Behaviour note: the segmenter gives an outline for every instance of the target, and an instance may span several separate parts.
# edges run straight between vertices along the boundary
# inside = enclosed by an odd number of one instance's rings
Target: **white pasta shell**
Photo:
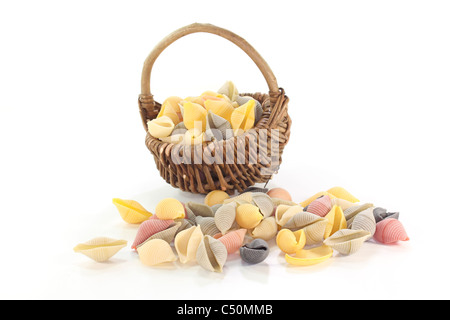
[[[264,219],[263,219],[260,224],[251,231],[251,235],[253,238],[257,238],[262,239],[268,241],[276,237],[278,231],[278,227],[274,217],[268,217]]]
[[[324,244],[332,248],[340,253],[344,255],[349,255],[354,253],[358,251],[362,246],[365,241],[371,237],[370,232],[363,230],[357,230],[343,229],[338,231],[328,238],[324,240]]]
[[[165,241],[161,239],[152,239],[154,240],[147,241],[143,244],[137,247],[138,254],[140,259],[143,264],[148,266],[152,266],[167,262],[171,262],[176,261],[176,257],[172,249],[169,244]]]
[[[372,237],[375,233],[376,229],[376,221],[373,213],[374,207],[371,207],[361,212],[353,218],[353,220],[349,227],[350,229],[355,230],[365,230],[371,233]]]
[[[208,271],[217,272],[223,272],[223,267],[228,257],[227,249],[223,243],[219,241],[208,235],[205,235],[202,239],[197,250],[196,257],[198,264]]]
[[[162,116],[160,117],[147,122],[148,130],[148,131],[153,137],[157,138],[161,138],[168,137],[172,132],[175,126],[172,120],[172,119],[167,116]]]
[[[88,242],[77,245],[74,249],[75,252],[80,253],[88,257],[97,262],[104,262],[108,260],[127,245],[127,241],[123,240],[118,240],[110,238],[104,237],[99,237],[88,241]]]
[[[235,221],[236,215],[236,203],[232,202],[232,203],[222,205],[216,212],[214,217],[216,226],[222,234],[224,234],[229,231],[232,227]]]
[[[197,250],[200,243],[203,237],[203,234],[201,230],[200,226],[194,226],[190,228],[185,230],[184,230],[177,234],[175,238],[174,245],[179,257],[181,263],[186,263],[190,261],[195,259]]]
[[[302,207],[298,205],[293,206],[285,205],[278,205],[276,209],[275,214],[275,218],[278,225],[282,227],[294,216],[298,213],[303,212],[303,207]]]
[[[348,222],[357,215],[361,212],[369,208],[373,207],[373,204],[369,203],[366,203],[364,204],[353,206],[345,210],[344,213],[345,217]]]
[[[260,209],[260,211],[264,216],[266,218],[271,216],[273,212],[274,206],[271,197],[264,193],[262,193],[256,192],[252,194],[253,203]]]

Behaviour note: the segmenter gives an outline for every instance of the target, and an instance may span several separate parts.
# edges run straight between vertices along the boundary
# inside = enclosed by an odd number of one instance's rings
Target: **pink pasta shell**
[[[395,243],[399,241],[409,241],[409,238],[402,224],[399,220],[391,218],[386,219],[376,224],[376,231],[373,237],[376,241],[385,244],[391,244]]]
[[[243,244],[244,239],[247,232],[247,229],[240,229],[238,230],[230,232],[217,239],[224,244],[227,250],[228,254],[231,254],[239,250],[240,248]]]
[[[150,237],[157,233],[167,229],[175,220],[163,220],[159,219],[154,215],[148,220],[143,222],[138,229],[136,237],[132,246],[132,249],[136,249],[136,247],[146,241]]]
[[[321,217],[325,217],[330,211],[332,209],[331,198],[327,195],[313,201],[308,207],[306,211],[310,213],[312,213]]]

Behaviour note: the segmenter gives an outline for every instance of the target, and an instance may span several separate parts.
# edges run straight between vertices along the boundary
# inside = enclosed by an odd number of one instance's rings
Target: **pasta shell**
[[[236,101],[236,100],[239,95],[238,91],[235,85],[232,81],[226,81],[224,85],[218,90],[218,93],[221,94],[225,95],[232,101]]]
[[[275,218],[278,225],[282,227],[298,213],[303,212],[303,207],[296,205],[297,206],[279,205],[276,209],[275,214]]]
[[[332,199],[334,199],[337,197],[329,193],[325,192],[320,192],[314,195],[299,204],[303,207],[307,207],[312,202],[320,197],[327,195]]]
[[[237,207],[236,214],[236,221],[242,228],[249,229],[255,228],[263,219],[264,217],[261,213],[258,207],[255,206],[251,204],[242,204]]]
[[[332,206],[336,205],[340,207],[344,211],[353,206],[355,206],[355,204],[349,201],[343,199],[335,198],[333,199],[331,199],[331,204]]]
[[[241,130],[245,132],[254,127],[255,119],[255,113],[254,111],[256,104],[254,100],[250,100],[245,104],[235,109],[234,110],[231,116],[231,125],[235,133],[235,134]]]
[[[239,250],[239,249],[243,244],[245,236],[248,230],[244,229],[238,229],[240,230],[233,231],[226,234],[217,239],[224,244],[227,249],[227,253],[230,254],[234,253]]]
[[[223,243],[219,241],[208,235],[205,235],[202,239],[199,245],[196,255],[196,259],[199,265],[205,269],[209,271],[216,272],[223,272],[223,267],[228,257],[227,249]]]
[[[376,225],[376,231],[373,237],[378,242],[385,244],[391,244],[395,243],[399,241],[409,241],[409,238],[405,230],[403,224],[399,220],[392,218],[388,218],[383,220]]]
[[[256,105],[255,108],[255,123],[257,123],[261,118],[263,113],[263,109],[261,103],[253,98],[254,97],[246,96],[239,96],[236,98],[236,102],[237,102],[239,106],[241,106],[246,103],[250,100],[255,100]]]
[[[215,215],[214,220],[215,218],[215,224],[222,234],[224,234],[229,230],[231,229],[235,221],[236,215],[236,205],[233,201],[232,203],[222,205],[216,212]]]
[[[231,102],[231,101],[223,99],[219,100],[213,100],[209,99],[204,102],[205,108],[210,114],[216,115],[220,118],[224,120],[229,124],[231,120],[231,116],[234,110],[234,108]],[[231,129],[231,127],[227,129]]]
[[[159,219],[164,220],[173,220],[183,218],[185,217],[185,210],[181,202],[175,199],[171,198],[168,198],[164,199],[158,203],[155,209],[155,214]]]
[[[133,224],[139,224],[145,221],[150,218],[152,214],[136,201],[132,200],[125,200],[114,198],[113,203],[117,208],[123,220],[128,223]]]
[[[148,131],[153,137],[158,138],[162,138],[170,136],[175,126],[174,121],[173,123],[172,119],[167,116],[161,116],[161,117],[151,120],[147,122],[148,130]]]
[[[331,258],[333,254],[333,250],[329,247],[325,245],[307,250],[301,250],[296,253],[295,256],[291,256],[288,254],[285,255],[286,262],[292,265],[299,266],[309,266],[318,264],[323,262]]]
[[[165,241],[160,239],[152,239],[154,240],[147,241],[141,245],[137,247],[138,254],[141,262],[145,265],[149,266],[153,266],[167,262],[172,262],[177,260],[177,259],[172,249],[169,244]]]
[[[211,207],[211,208],[214,214],[215,215],[219,208],[220,208],[224,205],[222,204],[217,204],[212,206]]]
[[[204,97],[200,96],[191,96],[182,100],[179,104],[184,110],[184,105],[186,102],[190,102],[201,105],[203,108],[204,106],[204,101],[205,101]],[[183,114],[184,113],[182,109],[181,108]]]
[[[197,225],[199,225],[204,235],[208,235],[213,236],[218,233],[221,233],[219,229],[217,227],[215,223],[215,218],[211,217],[205,217],[197,216],[196,219]]]
[[[337,198],[343,199],[354,203],[360,202],[360,200],[355,197],[351,194],[345,189],[341,187],[336,187],[329,189],[327,192],[333,195]]]
[[[180,260],[183,264],[195,259],[198,247],[203,238],[203,234],[201,230],[200,226],[194,226],[190,228],[180,232],[175,238],[174,244]]]
[[[197,224],[187,219],[177,219],[173,221],[177,222],[175,223],[180,223],[180,225],[178,229],[175,234],[175,236],[182,231],[186,230],[196,225]]]
[[[330,211],[332,209],[330,196],[326,195],[322,197],[315,200],[309,205],[308,204],[307,212],[309,212],[321,217],[325,217]]]
[[[141,245],[148,241],[155,239],[160,239],[166,241],[167,243],[171,243],[174,239],[177,232],[181,225],[181,222],[175,222],[172,224],[166,229],[154,234],[151,236],[144,242]]]
[[[198,145],[203,143],[206,139],[205,135],[203,132],[196,128],[191,129],[187,130],[184,136],[184,140],[183,141],[185,145]]]
[[[264,219],[263,219],[259,225],[254,228],[251,232],[251,237],[256,238],[262,239],[268,241],[272,239],[276,236],[278,231],[278,227],[274,217],[268,217]]]
[[[203,106],[196,103],[188,102],[183,103],[184,112],[183,121],[185,125],[188,130],[195,128],[201,132],[204,132],[206,128],[206,124],[207,110]]]
[[[377,223],[387,218],[399,219],[399,212],[396,212],[388,213],[386,209],[379,207],[376,208],[375,207],[373,211],[374,217]]]
[[[326,239],[332,235],[339,230],[348,228],[347,227],[347,222],[345,218],[344,214],[342,210],[339,206],[335,205],[325,217],[328,221],[327,227],[326,227],[324,235],[324,239]]]
[[[283,200],[292,201],[292,198],[289,192],[286,190],[282,188],[271,188],[266,194],[272,198],[283,199]]]
[[[298,206],[298,204],[292,201],[290,201],[278,198],[271,198],[273,203],[274,207],[276,207],[280,205],[293,206]],[[303,211],[303,206],[302,209]]]
[[[233,132],[229,121],[209,111],[207,117],[207,121],[205,134],[205,138],[209,141],[216,141],[226,140],[233,137]]]
[[[194,213],[193,213],[191,209],[185,206],[184,208],[185,210],[185,218],[189,221],[194,225],[196,225],[196,217]]]
[[[127,241],[123,240],[117,240],[105,237],[100,237],[91,240],[85,243],[80,244],[75,247],[74,250],[77,253],[81,253],[86,256],[97,262],[104,262],[108,260],[127,245]]]
[[[354,253],[358,251],[366,240],[368,240],[371,236],[370,232],[363,230],[357,230],[343,229],[338,231],[328,238],[324,240],[324,244],[332,248],[340,253],[344,255],[349,255]]]
[[[243,201],[248,203],[252,203],[253,199],[252,193],[250,192],[246,192],[234,197],[227,199],[223,201],[223,204],[227,204],[232,202]]]
[[[375,218],[373,213],[374,207],[372,207],[363,211],[354,217],[352,222],[350,226],[350,229],[355,230],[365,230],[371,233],[372,237],[373,236],[376,230],[376,223]]]
[[[181,98],[176,97],[172,97],[167,99],[166,100],[162,105],[157,117],[158,118],[165,116],[169,117],[176,126],[182,120],[181,117],[181,113],[180,108],[178,104],[181,100]],[[178,101],[176,100],[179,99]]]
[[[322,218],[310,213],[306,212],[300,212],[293,216],[283,227],[293,230],[303,229],[305,233],[306,237],[306,244],[309,245],[315,244],[322,241],[324,237],[325,231],[328,224],[328,219]]]
[[[222,205],[224,200],[229,199],[230,197],[227,193],[221,190],[216,190],[209,192],[206,196],[204,200],[205,205],[212,207],[213,206],[218,204]]]
[[[192,202],[189,202],[184,205],[191,210],[195,216],[208,217],[214,217],[214,213],[211,208],[210,206],[204,204]]]
[[[267,242],[261,239],[256,239],[249,243],[245,245],[240,248],[240,255],[243,261],[249,264],[257,264],[265,260],[268,256],[270,252],[269,250],[269,246]]]
[[[257,206],[263,215],[266,218],[271,216],[273,212],[274,208],[274,206],[271,197],[264,193],[254,193],[252,194],[253,204]]]
[[[151,236],[168,228],[175,221],[171,220],[161,220],[155,217],[156,218],[152,218],[148,220],[143,222],[138,229],[134,242],[132,245],[132,249],[136,249],[137,246],[147,240]]]
[[[281,229],[277,236],[276,242],[281,251],[289,254],[293,254],[302,249],[303,249],[306,244],[306,235],[303,229],[297,230],[299,231],[293,232],[288,229]]]
[[[344,211],[344,214],[348,224],[351,224],[352,219],[361,212],[374,206],[370,203],[366,203],[364,204],[358,205],[351,207]]]

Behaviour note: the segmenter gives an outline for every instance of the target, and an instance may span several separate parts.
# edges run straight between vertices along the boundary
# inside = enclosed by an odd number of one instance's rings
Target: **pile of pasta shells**
[[[222,272],[227,260],[230,255],[238,254],[245,263],[250,265],[260,263],[267,258],[271,249],[268,242],[274,239],[278,247],[285,255],[285,260],[289,265],[302,266],[314,265],[330,259],[335,251],[343,255],[355,254],[368,240],[373,239],[378,243],[389,244],[410,240],[399,218],[399,212],[389,212],[385,209],[369,203],[363,203],[342,187],[336,187],[316,194],[300,203],[293,202],[288,190],[280,188],[269,189],[252,187],[233,198],[223,191],[213,191],[206,195],[203,203],[191,202],[183,203],[173,198],[162,199],[156,206],[153,214],[136,201],[132,200],[112,199],[124,222],[131,224],[140,224],[130,249],[136,251],[140,261],[145,265],[152,266],[178,261],[182,264],[197,264],[209,271]],[[107,261],[128,244],[127,240],[119,240],[101,237],[78,245],[73,250],[99,262]]]
[[[232,81],[227,81],[217,92],[211,91],[207,91],[198,96],[193,96],[183,99],[176,96],[169,97],[164,101],[156,118],[147,122],[148,132],[154,137],[164,142],[188,145],[197,145],[212,141],[222,140],[226,140],[234,136],[238,136],[254,127],[254,126],[261,118],[263,113],[263,109],[260,102],[249,96],[241,96]]]

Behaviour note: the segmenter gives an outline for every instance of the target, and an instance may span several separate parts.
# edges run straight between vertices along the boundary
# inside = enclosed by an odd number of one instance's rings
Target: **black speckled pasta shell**
[[[269,247],[267,242],[261,239],[255,239],[250,243],[241,247],[240,249],[240,253],[242,260],[250,264],[257,264],[263,261],[268,257],[269,253]]]

